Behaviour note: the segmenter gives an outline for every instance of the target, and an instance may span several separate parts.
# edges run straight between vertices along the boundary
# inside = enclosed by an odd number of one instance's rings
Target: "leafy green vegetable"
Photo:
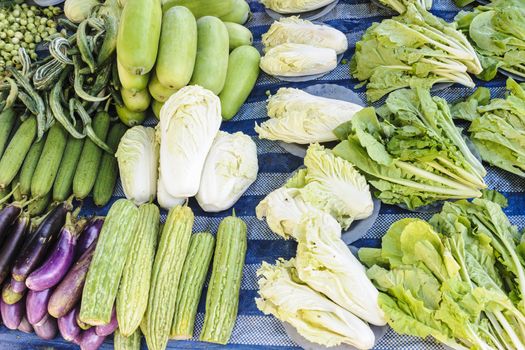
[[[394,223],[384,237],[381,249],[364,249],[359,252],[360,259],[365,261],[369,267],[367,273],[380,291],[379,302],[392,328],[399,333],[423,337],[431,336],[455,349],[523,349],[525,345],[524,287],[525,275],[524,262],[517,250],[522,238],[497,204],[486,199],[476,199],[472,202],[462,201],[445,203],[442,211],[427,222],[417,219],[405,219]]]
[[[466,33],[473,43],[476,50],[482,58],[481,62],[484,70],[479,77],[485,80],[490,80],[494,78],[499,68],[525,78],[525,2],[521,0],[498,0],[486,5],[476,7],[473,12],[460,12],[456,17],[459,29]]]
[[[457,111],[457,117],[473,121],[469,129],[472,141],[478,150],[483,160],[493,165],[520,176],[525,176],[525,89],[510,78],[507,81],[508,96],[504,99],[493,99],[490,103],[472,108],[476,103],[472,101],[461,102],[451,109]],[[468,112],[464,112],[467,108],[461,107],[471,105]]]
[[[353,119],[337,128],[334,133],[343,141],[334,148],[334,154],[347,160],[364,173],[370,184],[377,189],[376,196],[385,203],[394,204],[403,204],[412,209],[441,200],[481,197],[480,189],[486,188],[483,178],[486,173],[482,165],[471,152],[464,140],[459,129],[455,127],[446,101],[440,98],[431,96],[428,90],[422,88],[412,89],[405,89],[393,92],[387,99],[385,105],[375,110],[369,106],[356,114]]]
[[[409,3],[406,11],[402,15],[373,24],[365,33],[362,38],[356,45],[356,52],[352,59],[351,66],[351,72],[353,76],[361,81],[367,81],[367,96],[370,101],[375,101],[390,92],[401,88],[419,86],[430,87],[436,83],[445,82],[459,83],[469,87],[474,87],[474,83],[467,72],[478,74],[482,71],[481,64],[473,48],[464,35],[456,29],[455,24],[450,24],[426,11],[419,6]]]

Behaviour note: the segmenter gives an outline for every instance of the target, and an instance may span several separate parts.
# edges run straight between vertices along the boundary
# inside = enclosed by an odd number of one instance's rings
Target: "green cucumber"
[[[22,196],[26,198],[29,198],[31,194],[31,184],[33,176],[41,155],[45,142],[45,134],[40,141],[33,143],[25,159],[20,172],[19,179],[20,187],[19,189]]]
[[[16,114],[12,108],[8,108],[0,113],[0,156],[2,155],[6,147],[9,140],[9,137],[15,125],[16,119]]]
[[[72,186],[73,180],[83,147],[84,143],[84,139],[78,139],[70,135],[67,142],[63,157],[53,187],[53,193],[52,198],[54,202],[61,202],[67,199],[72,194]]]

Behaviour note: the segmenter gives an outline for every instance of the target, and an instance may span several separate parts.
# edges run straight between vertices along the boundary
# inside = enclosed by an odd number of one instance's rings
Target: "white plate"
[[[326,72],[312,75],[296,76],[273,76],[276,78],[282,81],[291,82],[304,82],[314,80],[322,77],[330,73],[332,70]],[[343,54],[339,54],[338,56],[337,54],[337,64],[338,66],[341,62],[343,57]]]
[[[302,336],[298,333],[296,329],[288,323],[282,322],[285,330],[289,337],[301,347],[305,350],[357,350],[357,348],[353,346],[349,345],[341,345],[332,347],[328,347],[311,342],[307,340]],[[388,329],[388,326],[379,326],[369,325],[374,333],[376,339],[375,344],[377,344],[386,333]]]
[[[356,104],[365,107],[366,105],[356,93],[349,89],[339,85],[333,84],[318,84],[305,87],[304,91],[313,95],[328,98],[340,100]],[[298,144],[279,141],[279,145],[288,152],[293,155],[299,157],[304,158],[306,154],[307,145]]]
[[[318,19],[324,16],[334,9],[339,2],[339,0],[334,0],[333,2],[325,6],[315,10],[300,13],[288,14],[283,14],[272,10],[267,8],[265,8],[266,13],[273,19],[277,20],[283,17],[299,16],[303,19],[308,20],[313,20]]]

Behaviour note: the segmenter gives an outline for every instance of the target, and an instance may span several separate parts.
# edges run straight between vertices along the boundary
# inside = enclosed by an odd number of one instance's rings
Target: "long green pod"
[[[99,50],[97,58],[97,65],[101,66],[100,65],[104,63],[112,56],[116,49],[118,32],[118,18],[113,15],[107,14],[103,16],[104,22],[104,27],[105,33],[103,42]]]
[[[31,182],[36,168],[43,150],[45,142],[46,137],[45,135],[41,140],[34,143],[31,147],[25,159],[19,174],[20,192],[25,198],[29,198],[31,195]]]
[[[234,216],[231,216],[224,219],[220,224],[218,230],[212,270],[206,298],[206,312],[203,327],[200,336],[200,340],[203,341],[221,344],[226,344],[229,340],[237,317],[239,298],[239,294],[242,277],[242,273],[247,247],[247,228],[245,223],[241,219]]]
[[[93,188],[98,172],[103,150],[96,145],[90,138],[84,143],[79,162],[77,166],[73,180],[73,192],[76,198],[83,199],[87,197]],[[93,121],[93,129],[98,138],[105,141],[108,132],[110,121],[110,115],[106,112],[98,112]]]
[[[180,6],[175,6],[165,12],[162,21],[162,28],[158,55],[156,63],[156,73],[159,80],[162,85],[172,89],[178,90],[187,85],[191,79],[194,69],[197,52],[197,24],[194,16],[188,8]]]
[[[148,348],[152,350],[164,350],[168,341],[174,315],[177,292],[184,261],[188,251],[194,219],[194,214],[188,206],[176,206],[170,210],[164,226],[155,258],[151,278],[151,284],[147,310],[141,328],[146,338]]]
[[[82,151],[84,143],[84,139],[78,139],[70,135],[68,139],[64,153],[53,187],[52,199],[56,202],[61,202],[67,199],[72,194],[72,185],[74,176]]]
[[[141,75],[146,74],[151,71],[156,61],[161,30],[162,12],[160,0],[128,0],[120,18],[120,22],[117,41],[117,53],[118,59],[123,66],[133,74]]]
[[[213,254],[215,239],[211,233],[207,232],[203,232],[192,235],[189,250],[184,265],[181,276],[180,286],[177,294],[174,321],[171,331],[170,338],[179,340],[192,338],[198,306],[204,284]]]
[[[114,350],[140,350],[141,346],[141,337],[142,335],[140,329],[137,329],[131,336],[127,337],[123,336],[119,329],[116,329],[114,336]]]
[[[3,153],[6,147],[9,140],[9,137],[15,125],[16,119],[16,113],[12,108],[8,108],[3,110],[0,114],[0,158]]]
[[[80,53],[82,59],[88,66],[91,73],[95,73],[95,61],[89,46],[87,32],[86,34],[87,25],[89,22],[89,18],[80,23],[76,32],[76,39],[77,47]]]
[[[9,143],[0,161],[0,188],[6,188],[11,182],[19,171],[28,152],[37,134],[37,123],[36,118],[30,117],[23,122],[19,127]]]
[[[139,207],[138,221],[131,246],[124,269],[116,301],[116,308],[117,316],[120,332],[125,336],[130,336],[138,329],[146,311],[148,304],[148,297],[150,288],[151,274],[154,261],[158,238],[160,219],[160,212],[158,207],[153,204],[144,204]]]
[[[112,206],[107,215],[98,239],[93,259],[88,271],[82,296],[81,308],[79,317],[81,321],[94,326],[108,324],[111,319],[113,308],[118,292],[118,288],[133,238],[138,217],[139,210],[131,201],[124,199],[119,199]]]
[[[54,182],[57,175],[67,142],[67,133],[60,123],[55,123],[51,128],[48,133],[44,147],[31,181],[31,193],[33,197],[42,197],[51,191]]]
[[[197,22],[198,30],[197,55],[195,67],[190,84],[194,85],[198,85],[210,90],[217,95],[221,92],[224,86],[228,67],[229,51],[229,40],[228,31],[224,23],[219,18],[208,16],[200,18]]]
[[[104,153],[101,160],[99,169],[93,191],[93,200],[96,206],[103,206],[107,204],[113,194],[118,175],[118,164],[114,154]],[[110,148],[116,150],[120,141],[120,140],[128,128],[123,123],[115,123],[110,130],[108,136],[107,143]]]

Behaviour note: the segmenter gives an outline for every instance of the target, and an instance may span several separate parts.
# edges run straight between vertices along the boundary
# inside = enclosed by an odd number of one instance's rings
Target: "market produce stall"
[[[292,17],[274,23],[272,1],[250,0],[251,15],[244,28],[231,22],[244,22],[235,14],[228,18],[191,21],[192,14],[180,6],[164,13],[182,23],[180,27],[148,23],[161,14],[147,13],[137,28],[127,25],[128,35],[169,33],[181,46],[173,46],[162,36],[158,54],[156,44],[138,51],[133,42],[118,42],[118,72],[114,73],[101,57],[110,39],[79,44],[83,64],[77,66],[78,54],[69,63],[70,45],[79,45],[72,39],[55,42],[48,72],[55,77],[35,89],[45,106],[32,112],[42,116],[32,126],[44,140],[25,147],[37,160],[51,138],[65,156],[80,157],[79,164],[99,163],[99,173],[86,164],[61,190],[54,179],[26,184],[28,194],[40,192],[58,202],[66,201],[71,191],[82,203],[79,221],[94,215],[108,216],[102,230],[118,232],[122,235],[100,238],[87,282],[77,316],[105,335],[114,333],[116,314],[129,316],[114,336],[108,336],[99,349],[125,348],[120,331],[134,333],[127,341],[137,342],[141,320],[142,332],[172,333],[167,349],[298,349],[305,345],[299,337],[290,338],[294,317],[283,313],[280,318],[290,317],[287,325],[269,313],[276,314],[270,289],[295,278],[292,271],[298,271],[302,284],[292,285],[314,299],[332,313],[346,312],[363,337],[351,340],[359,346],[378,350],[447,348],[434,340],[401,335],[386,327],[374,345],[374,332],[386,322],[376,302],[378,288],[383,292],[389,288],[382,276],[396,273],[396,266],[385,264],[376,254],[390,254],[382,237],[388,232],[424,232],[418,239],[431,245],[447,246],[456,240],[437,236],[456,211],[486,218],[498,210],[491,202],[447,207],[439,218],[430,219],[444,200],[480,197],[485,189],[500,191],[509,201],[503,212],[521,229],[525,226],[525,170],[519,148],[511,143],[494,151],[493,139],[519,140],[522,134],[510,130],[524,128],[515,107],[525,94],[497,70],[503,68],[519,77],[524,73],[523,63],[506,61],[502,52],[489,43],[483,48],[486,59],[479,59],[475,52],[484,44],[470,24],[473,18],[464,14],[459,29],[467,34],[462,38],[436,18],[451,22],[460,10],[451,0],[422,1],[435,17],[421,15],[431,25],[419,26],[426,35],[405,58],[394,54],[395,45],[381,47],[391,58],[400,58],[396,69],[385,68],[370,52],[387,30],[414,30],[421,14],[407,2],[399,2],[395,12],[369,1],[341,0],[325,14],[314,6],[303,13],[316,17],[311,23]],[[61,349],[79,348],[59,335],[51,341],[0,326],[0,350],[50,347]],[[323,244],[359,275],[307,275],[307,255]],[[126,254],[125,246],[134,247],[134,257],[154,272],[155,277],[147,278],[149,300],[144,301],[140,315],[125,307],[125,292],[139,299],[130,278],[142,269],[117,257]],[[402,152],[418,141],[412,125],[425,125],[433,136],[422,140],[418,147],[436,147],[439,161],[427,161],[424,175],[418,167],[420,153]],[[300,210],[320,209],[330,215],[312,214],[308,220],[279,216],[282,202],[293,202],[298,196]],[[241,171],[229,183],[216,180],[214,171],[228,155],[239,160]],[[366,293],[349,301],[322,282],[322,278],[344,285],[351,281]],[[103,7],[99,17],[79,27],[92,38],[109,34]],[[355,240],[350,237],[359,220],[373,218],[379,202],[376,197],[382,201],[375,223]],[[190,144],[201,165],[184,165],[188,156],[167,146],[170,139],[177,139],[179,150]],[[104,112],[92,113],[103,108],[108,95],[117,102],[118,124]],[[357,204],[327,199],[348,184]],[[361,101],[336,101],[322,98],[339,99],[333,84],[353,91]],[[338,235],[342,228],[353,251],[364,247],[359,256],[373,285]],[[194,52],[195,66],[172,65],[179,51]],[[57,288],[58,281],[40,286],[37,272],[24,282],[31,290]],[[46,124],[47,99],[56,96],[51,110],[64,129]],[[408,62],[435,65],[399,75],[395,70]],[[152,333],[145,336],[149,346],[162,350],[165,339]],[[191,282],[204,286],[200,300],[191,292],[180,297]],[[181,283],[177,303],[187,302],[187,309],[176,310],[175,299],[164,299],[167,292],[177,296],[177,284]],[[81,147],[74,144],[75,131],[90,148],[82,160]],[[136,224],[144,239],[134,241],[126,228]],[[200,114],[206,120],[197,133],[190,114]],[[287,113],[286,107],[294,104],[316,113]],[[452,118],[467,131],[474,141],[467,140],[454,128]],[[466,344],[476,337],[467,332],[453,336]],[[402,171],[416,171],[415,181],[404,183]],[[157,320],[173,315],[180,320],[171,327]],[[338,164],[333,174],[323,174],[322,163]],[[304,67],[277,64],[303,57]],[[197,307],[194,327],[182,321]],[[397,148],[387,143],[385,135],[399,135]],[[473,76],[488,67],[489,83]],[[16,172],[0,175],[7,182],[21,178]],[[428,332],[442,342],[457,346],[442,334]],[[508,348],[520,348],[521,343],[510,334]],[[471,97],[475,87],[487,87],[493,100],[489,101],[483,89]],[[402,227],[391,225],[404,218],[418,218]],[[328,44],[315,34],[319,26],[330,39]],[[240,284],[236,320],[235,315],[235,282]],[[77,125],[66,118],[71,109],[77,111]],[[61,180],[65,171],[55,163],[54,176]],[[400,34],[395,44],[405,46],[410,39]],[[115,181],[118,167],[122,181],[117,180],[112,197],[107,196]],[[332,177],[339,187],[324,186],[324,179]],[[65,89],[72,101],[65,101],[57,87]],[[9,86],[1,86],[5,100],[10,98]],[[512,51],[523,54],[522,48],[512,40]],[[221,270],[233,284],[222,285]],[[414,88],[423,80],[431,91]],[[104,252],[113,252],[115,260],[105,261]],[[461,265],[461,254],[454,252],[454,264]],[[506,304],[505,313],[523,312]],[[508,118],[503,129],[498,128],[498,118]],[[163,210],[147,202],[156,197]],[[107,89],[97,89],[98,79],[104,80]],[[192,12],[217,10],[195,8],[187,1]],[[111,74],[119,74],[120,82],[113,85]],[[465,120],[472,121],[474,113],[479,119],[468,128]],[[398,179],[386,167],[396,165]],[[371,194],[368,183],[382,190]],[[508,229],[502,217],[492,219]],[[101,294],[96,285],[104,285],[108,292]],[[254,86],[260,56],[261,71]],[[181,276],[181,282],[169,274],[174,271]],[[102,67],[99,79],[93,66]],[[307,86],[328,84],[310,91]],[[153,237],[161,231],[158,247]],[[386,94],[413,85],[413,89]],[[162,270],[163,265],[173,265],[173,270]],[[28,98],[20,98],[29,110]],[[322,230],[310,229],[322,222]],[[353,59],[358,41],[357,63]],[[113,246],[124,245],[116,254]],[[172,254],[185,256],[179,262]],[[170,116],[182,115],[175,123]],[[508,273],[520,274],[511,266]],[[400,296],[389,292],[392,301]],[[372,23],[384,21],[372,30]],[[504,100],[507,88],[512,96]],[[481,155],[471,149],[475,143]],[[114,159],[107,150],[117,151]],[[230,337],[227,327],[234,324]],[[407,116],[405,108],[416,113]],[[230,190],[227,197],[220,189]],[[220,333],[214,326],[223,325]]]

